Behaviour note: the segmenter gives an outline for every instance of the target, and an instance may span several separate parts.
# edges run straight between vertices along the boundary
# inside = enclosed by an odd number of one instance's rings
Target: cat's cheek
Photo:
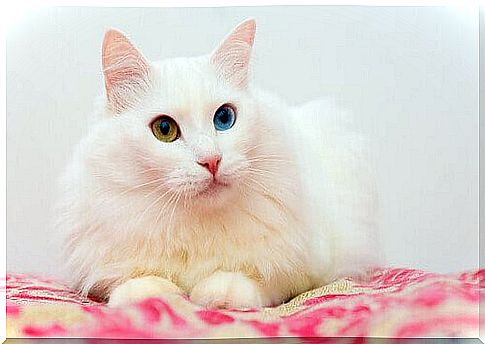
[[[271,305],[270,299],[263,291],[256,281],[252,280],[241,273],[225,272],[217,272],[212,275],[198,282],[192,290],[190,294],[191,301],[204,307],[211,309],[249,309],[260,308]]]

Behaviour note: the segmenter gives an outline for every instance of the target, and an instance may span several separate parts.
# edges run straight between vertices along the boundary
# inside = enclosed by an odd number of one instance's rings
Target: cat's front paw
[[[129,304],[151,297],[165,297],[177,294],[179,295],[183,293],[175,284],[164,278],[153,276],[146,276],[143,277],[131,279],[115,288],[110,294],[108,306],[113,307]]]
[[[217,272],[212,275],[200,281],[191,291],[190,298],[193,302],[205,307],[214,309],[237,309],[260,308],[270,305],[270,300],[263,292],[257,282],[240,273],[226,272]]]

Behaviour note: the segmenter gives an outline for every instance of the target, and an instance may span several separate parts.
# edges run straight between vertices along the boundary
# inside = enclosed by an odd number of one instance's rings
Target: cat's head
[[[278,164],[278,157],[269,152],[272,140],[270,132],[249,86],[248,78],[250,57],[256,28],[254,20],[247,20],[236,27],[211,54],[199,57],[170,59],[159,62],[149,62],[121,32],[111,30],[106,33],[103,45],[102,60],[106,92],[106,108],[91,134],[88,164],[96,177],[125,194],[143,195],[162,205],[179,202],[180,206],[191,208],[211,207],[216,208],[236,197],[243,197],[248,191],[263,188],[267,184],[264,178],[271,179],[270,169]]]

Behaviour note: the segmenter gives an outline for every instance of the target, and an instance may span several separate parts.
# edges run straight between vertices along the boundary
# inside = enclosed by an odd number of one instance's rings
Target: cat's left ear
[[[119,113],[133,106],[140,95],[148,89],[150,84],[150,68],[149,64],[138,49],[134,46],[124,34],[116,30],[112,29],[106,32],[103,43],[102,52],[102,63],[108,104],[108,108],[115,113]]]
[[[256,23],[254,19],[248,19],[240,24],[228,35],[214,52],[211,57],[211,63],[215,66],[217,73],[227,81],[236,87],[242,89],[246,88],[248,81],[249,68],[250,58],[256,30]]]

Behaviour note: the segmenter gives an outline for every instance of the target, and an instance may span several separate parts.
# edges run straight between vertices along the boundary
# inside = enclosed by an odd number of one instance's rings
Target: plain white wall
[[[56,274],[59,263],[56,259],[57,247],[49,243],[53,236],[50,216],[55,193],[55,182],[74,145],[85,133],[95,98],[103,89],[100,61],[100,48],[104,31],[112,26],[125,31],[150,59],[207,54],[240,20],[255,16],[258,26],[253,63],[254,82],[278,93],[293,104],[324,96],[335,97],[340,104],[354,113],[357,126],[371,139],[376,158],[377,178],[380,193],[382,242],[390,264],[446,272],[475,268],[478,264],[478,11],[456,8],[348,7],[294,7],[180,8],[46,8],[30,13],[9,30],[7,38],[7,270]]]

